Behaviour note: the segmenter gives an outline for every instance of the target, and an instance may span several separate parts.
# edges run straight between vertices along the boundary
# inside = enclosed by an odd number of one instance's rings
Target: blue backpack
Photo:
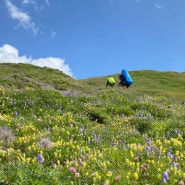
[[[133,80],[131,76],[130,75],[127,70],[123,69],[122,72],[122,74],[126,81],[128,85],[129,85],[133,84]]]

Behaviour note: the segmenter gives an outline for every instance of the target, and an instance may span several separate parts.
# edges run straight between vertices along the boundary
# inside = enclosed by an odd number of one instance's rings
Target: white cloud
[[[37,33],[39,29],[40,28],[36,27],[35,23],[32,21],[30,16],[24,12],[20,10],[9,1],[10,0],[5,0],[7,8],[9,12],[9,14],[11,18],[18,21],[19,22],[19,26],[21,26],[25,29],[27,30],[31,30],[34,34],[38,34]],[[29,1],[24,1],[27,2]]]
[[[18,54],[19,56],[18,50],[10,45],[6,44],[4,45],[2,46],[4,47],[0,47],[0,63],[8,63],[6,62],[15,63],[30,63],[28,62],[32,59],[30,59],[25,56],[23,56],[19,57]]]
[[[46,57],[48,58],[41,58],[33,60],[30,61],[30,64],[42,67],[47,67],[51,68],[58,69],[61,71],[62,71],[70,76],[72,76],[72,75],[71,71],[68,65],[64,64],[65,60],[60,58]]]
[[[45,2],[49,7],[49,0],[45,0]]]
[[[41,5],[39,9],[41,10],[45,8],[47,4],[47,6],[51,5],[49,4],[49,0],[44,0],[45,4],[42,5],[42,7]]]
[[[33,6],[36,11],[38,9],[37,2],[32,0],[22,0],[22,4],[28,6],[26,5],[30,5]]]
[[[163,7],[161,5],[157,4],[155,4],[155,8],[157,9],[161,9]]]
[[[1,47],[0,48],[0,63],[20,63],[31,64],[37,66],[43,67],[47,67],[55,69],[57,69],[72,77],[73,77],[71,70],[67,64],[65,64],[65,60],[60,58],[55,58],[51,57],[43,58],[36,59],[28,58],[24,55],[25,56],[19,56],[19,54],[18,50],[14,47],[10,45],[6,44],[5,44]]]
[[[51,38],[54,38],[56,36],[56,32],[55,32],[51,30],[49,31]]]
[[[35,4],[36,2],[32,0],[22,0],[22,4]]]

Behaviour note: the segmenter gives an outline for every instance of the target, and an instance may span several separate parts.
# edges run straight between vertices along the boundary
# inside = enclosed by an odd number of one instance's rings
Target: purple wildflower
[[[169,176],[167,172],[163,172],[162,177],[162,183],[167,183],[167,180],[169,180]]]
[[[150,146],[151,144],[151,140],[150,139],[146,139],[147,144]]]
[[[81,167],[84,163],[81,159],[78,159],[78,162]]]
[[[162,158],[161,157],[161,151],[158,149],[157,148],[158,159]]]
[[[52,161],[51,164],[52,167],[56,166],[55,165],[54,161]]]
[[[44,162],[44,158],[43,158],[42,154],[38,154],[37,156],[37,160],[40,164]]]
[[[176,155],[174,155],[173,158],[174,162],[177,162],[178,160],[178,159]]]
[[[150,149],[151,148],[147,145],[145,148],[146,151],[149,151]]]
[[[101,135],[100,134],[96,135],[96,134],[93,130],[92,134],[94,138],[95,142],[97,142],[99,145],[101,142]]]

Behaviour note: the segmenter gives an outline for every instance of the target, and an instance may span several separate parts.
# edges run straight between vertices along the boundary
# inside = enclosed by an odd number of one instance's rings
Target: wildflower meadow
[[[135,94],[130,91],[124,91],[118,88],[110,88],[102,90],[93,90],[89,93],[70,91],[58,91],[29,88],[13,90],[7,90],[1,87],[0,92],[0,184],[23,185],[160,185],[164,184],[175,185],[184,185],[185,181],[185,105],[184,101],[163,96],[154,95],[147,93]]]

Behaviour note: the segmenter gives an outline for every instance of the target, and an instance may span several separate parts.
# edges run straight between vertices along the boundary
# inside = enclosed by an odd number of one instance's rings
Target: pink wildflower
[[[70,172],[72,173],[76,173],[76,168],[74,167],[70,167]]]
[[[133,159],[137,162],[140,160],[138,159],[140,158],[136,157]]]
[[[184,185],[185,184],[183,180],[180,180],[179,183],[179,185]]]

